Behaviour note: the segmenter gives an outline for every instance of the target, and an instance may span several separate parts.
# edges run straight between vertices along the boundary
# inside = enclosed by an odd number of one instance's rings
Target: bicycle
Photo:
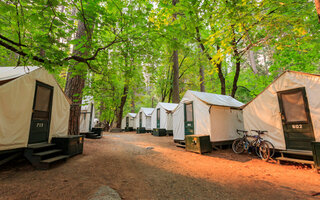
[[[258,133],[258,135],[251,136],[253,135],[247,135],[248,131],[242,130],[237,129],[237,132],[240,136],[242,132],[244,137],[236,139],[233,143],[232,146],[233,151],[238,154],[243,153],[245,150],[248,151],[250,147],[254,148],[255,150],[255,152],[262,160],[267,161],[269,160],[270,156],[270,152],[269,145],[259,136],[264,133],[268,131],[252,130],[250,130]],[[255,139],[249,142],[248,137],[253,138]],[[271,145],[271,142],[267,142],[270,143]]]

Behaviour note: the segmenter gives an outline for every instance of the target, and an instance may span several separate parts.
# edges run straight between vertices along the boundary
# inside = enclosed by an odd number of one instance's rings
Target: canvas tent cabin
[[[143,129],[148,132],[152,131],[151,130],[151,113],[153,112],[154,108],[147,108],[141,107],[139,111],[136,116],[136,122],[137,132],[139,132],[139,130],[143,130]]]
[[[136,113],[128,113],[122,120],[121,125],[121,129],[124,131],[134,131],[135,129],[135,121]]]
[[[52,137],[57,136],[64,136],[68,135],[68,128],[70,108],[70,101],[65,95],[52,74],[49,74],[45,69],[36,67],[0,67],[0,151],[13,149],[24,148],[31,144],[45,142],[50,142]]]
[[[242,110],[239,108],[244,104],[229,96],[188,90],[174,111],[173,116],[173,139],[176,141],[184,141],[186,135],[209,135],[211,143],[219,145],[230,143],[238,137],[235,129],[243,129],[243,123]]]
[[[80,120],[80,132],[82,133],[86,133],[91,132],[91,131],[95,124],[95,119],[94,121],[95,113],[94,102],[91,96],[86,98],[83,98],[82,102]]]
[[[172,134],[173,130],[173,123],[172,112],[178,105],[179,104],[171,103],[165,103],[159,102],[156,107],[153,111],[151,115],[151,129],[162,129],[168,134]]]
[[[283,73],[276,79],[262,92],[250,102],[243,106],[244,125],[246,130],[255,130],[255,129],[269,131],[263,137],[273,143],[276,149],[281,150],[311,151],[311,141],[320,141],[320,75],[311,74],[291,71],[287,71]]]

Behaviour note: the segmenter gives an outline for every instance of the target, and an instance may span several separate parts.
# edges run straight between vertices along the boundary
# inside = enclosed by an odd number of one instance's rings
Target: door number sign
[[[44,124],[42,123],[37,123],[36,126],[38,128],[43,128],[44,126]]]
[[[302,129],[302,124],[295,124],[297,125],[292,125],[292,128],[295,129]]]

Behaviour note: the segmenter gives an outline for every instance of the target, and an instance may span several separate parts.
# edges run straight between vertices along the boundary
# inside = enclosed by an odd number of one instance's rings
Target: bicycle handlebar
[[[240,133],[246,133],[244,134],[248,133],[248,131],[237,129],[237,132],[240,136]]]
[[[267,131],[263,130],[265,131],[257,130],[250,130],[256,132],[259,134],[263,134],[269,132]]]

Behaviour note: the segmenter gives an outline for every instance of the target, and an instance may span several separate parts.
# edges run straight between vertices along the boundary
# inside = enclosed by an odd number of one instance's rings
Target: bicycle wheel
[[[272,158],[274,156],[275,152],[275,147],[274,146],[270,141],[264,140],[264,142],[268,145],[270,152],[270,158]]]
[[[270,157],[270,150],[268,145],[263,140],[259,145],[258,147],[259,151],[260,158],[264,161],[268,161]]]
[[[235,140],[232,145],[232,149],[235,153],[239,154],[244,152],[245,149],[244,144],[243,138],[239,138]]]

